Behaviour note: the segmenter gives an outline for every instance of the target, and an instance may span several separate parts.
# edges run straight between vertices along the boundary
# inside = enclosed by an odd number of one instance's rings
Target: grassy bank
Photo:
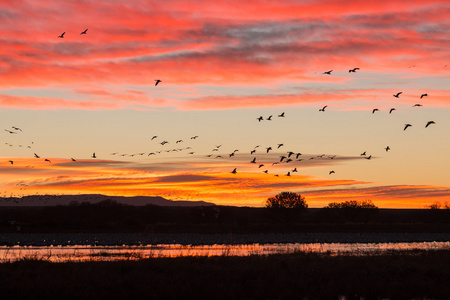
[[[0,264],[0,288],[3,299],[25,298],[30,299],[48,299],[52,298],[67,299],[119,299],[296,299],[305,297],[309,299],[337,299],[341,295],[346,295],[350,299],[378,299],[382,298],[399,299],[419,299],[424,298],[447,299],[450,292],[450,251],[422,251],[393,253],[374,256],[336,256],[298,253],[289,255],[255,256],[247,257],[201,257],[165,258],[136,261],[69,263],[56,264],[39,261],[23,261],[12,263]]]

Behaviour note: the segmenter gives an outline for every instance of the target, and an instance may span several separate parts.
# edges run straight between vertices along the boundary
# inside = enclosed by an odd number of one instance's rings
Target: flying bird
[[[265,153],[269,153],[270,149],[271,151],[272,149],[273,148],[270,147],[266,148],[267,152]]]
[[[251,163],[256,163],[256,158],[255,156],[252,161],[249,162]]]
[[[271,121],[272,115],[271,115],[265,120],[267,120]]]
[[[85,34],[87,34],[87,30],[89,29],[85,29],[84,31],[80,33],[80,35]]]
[[[50,163],[52,162],[48,159],[43,160],[46,161]]]
[[[390,148],[388,145],[385,149],[387,153],[390,149]]]
[[[156,81],[155,86],[157,86],[161,81],[162,83],[162,81],[158,79],[154,80]]]
[[[424,96],[428,96],[428,95],[426,92],[424,95],[423,93],[420,97],[421,100]]]
[[[327,105],[326,105],[322,108],[318,110],[324,112],[327,107]]]
[[[405,126],[403,130],[405,131],[407,128],[413,126],[410,124],[405,124]]]
[[[428,121],[425,127],[426,129],[429,125],[433,124],[437,124],[433,121]]]
[[[264,166],[264,164],[260,164],[258,168],[260,168]]]
[[[230,173],[235,174],[237,173],[237,168],[234,168],[232,172]]]
[[[393,95],[394,97],[399,98],[399,95],[403,93],[401,92],[396,93],[398,94]]]
[[[59,36],[57,37],[61,38],[64,38],[64,36],[66,32],[64,32]]]
[[[13,129],[17,131],[22,131],[22,129],[14,126],[12,126]]]
[[[191,139],[197,139],[198,137],[199,136],[195,136],[191,137]]]
[[[415,107],[419,107],[424,106],[420,104],[416,104],[412,106]]]
[[[364,158],[370,160],[372,156],[372,155],[369,156]]]
[[[395,108],[391,108],[389,112],[390,115],[392,112],[392,111],[397,110]]]
[[[154,136],[150,139],[152,140],[157,138],[159,136]]]
[[[330,70],[330,71],[323,72],[323,74],[331,75],[331,72],[334,70]]]
[[[96,158],[96,156],[95,151],[92,155],[92,158]]]
[[[255,150],[251,150],[251,154],[250,152],[251,155],[255,153],[257,151]]]
[[[268,170],[266,170],[264,171],[262,172],[268,174]]]
[[[17,134],[17,132],[11,131],[6,129],[4,130],[11,134]]]
[[[261,116],[256,119],[259,121],[259,122],[265,119]]]
[[[278,149],[281,147],[285,145],[283,144],[278,144],[277,150]]]
[[[75,162],[77,161],[73,158],[70,159],[74,162]]]
[[[329,176],[330,175],[334,173],[336,172],[332,170],[332,171],[329,172]]]
[[[40,156],[35,153],[34,154],[35,158],[40,158]]]
[[[380,110],[376,108],[372,110],[372,114],[373,114],[377,111],[378,111]]]
[[[297,169],[298,168],[295,168],[291,171],[294,172],[298,172]]]
[[[279,115],[277,116],[279,117],[285,117],[285,112],[283,112]]]
[[[361,69],[359,68],[352,68],[354,69],[350,69],[349,72],[349,73],[353,72],[357,72],[355,71]]]
[[[11,160],[7,161],[10,162],[11,164],[15,163]]]
[[[361,154],[359,155],[361,156],[366,156],[366,151],[365,151]]]

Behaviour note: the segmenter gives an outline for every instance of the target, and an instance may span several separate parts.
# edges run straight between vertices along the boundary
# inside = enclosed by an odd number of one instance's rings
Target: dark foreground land
[[[276,210],[264,208],[233,207],[219,206],[189,207],[165,207],[153,205],[139,206],[133,206],[121,204],[111,201],[104,201],[95,204],[83,203],[45,207],[0,207],[0,233],[145,233],[219,233],[223,234],[234,233],[259,233],[340,232],[397,232],[450,233],[450,209],[349,209],[309,209],[305,211],[285,210]]]
[[[163,258],[135,261],[68,263],[52,263],[41,261],[24,261],[0,264],[0,290],[2,299],[252,299],[338,299],[339,295],[352,299],[448,299],[450,294],[450,251],[427,251],[400,252],[369,256],[338,256],[298,253],[287,255],[255,256],[245,257],[201,257]]]

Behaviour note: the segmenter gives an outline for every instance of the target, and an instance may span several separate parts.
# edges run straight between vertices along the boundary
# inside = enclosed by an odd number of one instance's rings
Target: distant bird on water
[[[61,38],[64,38],[64,36],[66,32],[64,32],[59,36],[57,37]]]
[[[428,121],[425,127],[426,129],[429,125],[433,124],[437,124],[433,121],[429,121],[429,123]]]
[[[405,131],[407,128],[413,126],[410,124],[405,124],[405,126],[403,130]]]
[[[87,34],[87,30],[89,29],[85,29],[84,31],[80,33],[80,35],[85,34]]]
[[[394,97],[399,98],[399,95],[403,93],[401,92],[396,93],[398,94],[393,95]]]
[[[154,80],[156,81],[155,86],[156,86],[161,82],[163,82],[161,80],[157,79],[158,80]]]
[[[424,95],[423,93],[420,97],[421,100],[424,96],[428,96],[428,95],[426,92]]]
[[[354,69],[350,69],[349,72],[349,73],[353,72],[357,72],[355,71],[360,69],[358,68],[352,68]]]

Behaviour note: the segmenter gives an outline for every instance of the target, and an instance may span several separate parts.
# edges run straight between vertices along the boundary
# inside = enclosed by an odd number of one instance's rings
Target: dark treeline
[[[401,209],[374,209],[310,208],[306,210],[297,211],[293,210],[287,215],[285,209],[215,206],[203,207],[166,207],[150,205],[144,206],[133,206],[121,204],[110,200],[106,200],[95,204],[73,202],[68,205],[63,205],[47,207],[0,207],[0,232],[158,232],[277,232],[381,232],[448,232],[450,228],[450,210],[424,209],[415,210]]]

